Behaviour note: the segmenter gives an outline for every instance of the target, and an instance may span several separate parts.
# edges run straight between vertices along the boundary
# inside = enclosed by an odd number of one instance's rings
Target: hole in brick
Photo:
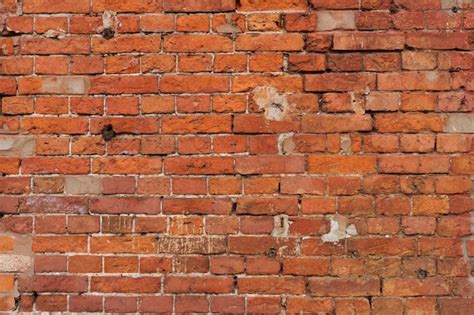
[[[451,10],[453,13],[458,13],[459,12],[459,8],[455,6],[453,6]]]
[[[424,279],[428,276],[428,272],[426,270],[422,269],[418,269],[416,272],[418,278],[420,279]]]
[[[357,251],[353,251],[350,253],[352,257],[357,258],[360,256],[359,252]]]
[[[114,130],[112,125],[111,124],[104,126],[104,128],[102,130],[102,136],[105,141],[109,141],[116,137],[116,133]]]
[[[271,248],[265,253],[267,257],[273,258],[276,257],[277,253],[277,250],[275,248]]]
[[[115,34],[114,30],[110,28],[105,28],[102,32],[102,34],[103,38],[108,39],[106,40],[113,38]]]

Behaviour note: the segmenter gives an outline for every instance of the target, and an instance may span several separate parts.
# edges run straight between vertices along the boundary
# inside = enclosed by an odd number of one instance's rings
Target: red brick
[[[141,312],[171,312],[173,307],[172,306],[173,302],[171,296],[142,296],[144,297],[140,297],[140,302],[139,307]]]
[[[103,311],[102,304],[103,298],[100,296],[87,296],[81,295],[83,296],[71,296],[69,300],[70,310],[74,312],[99,312]]]
[[[375,75],[371,74],[361,74],[336,73],[332,74],[325,74],[305,75],[305,91],[318,92],[345,91],[364,91],[368,88],[372,90],[375,89]]]
[[[469,38],[468,33],[462,32],[412,32],[407,34],[406,44],[410,47],[414,48],[423,49],[460,49],[469,50]]]
[[[244,174],[259,174],[264,173],[268,174],[291,173],[300,173],[304,172],[304,159],[299,157],[260,156],[253,157],[240,157],[236,158],[236,162],[235,167],[237,173]]]
[[[161,172],[162,167],[162,163],[161,158],[131,157],[130,158],[124,157],[119,157],[115,158],[111,157],[112,158],[98,158],[93,160],[92,167],[92,172],[100,174],[128,174],[132,173],[141,174],[153,174],[157,172]]]
[[[164,10],[168,12],[214,12],[233,11],[236,7],[235,0],[219,0],[215,1],[209,0],[192,0],[185,3],[170,1],[164,1]]]
[[[439,156],[427,155],[423,156],[407,155],[395,155],[391,156],[380,157],[378,160],[379,169],[381,173],[412,173],[416,174],[431,173],[446,173],[449,169],[449,159],[444,156]]]
[[[175,307],[177,312],[208,312],[209,308],[209,303],[205,296],[191,296],[181,295],[183,296],[178,296],[176,299],[176,307]]]
[[[308,157],[308,170],[310,173],[331,174],[366,174],[375,172],[376,164],[375,158],[370,156],[349,156],[327,155],[320,156],[312,155]]]
[[[247,34],[239,35],[236,40],[235,44],[238,51],[281,51],[283,46],[285,51],[298,51],[303,50],[304,44],[303,38],[301,34],[287,33],[289,34],[253,34],[249,35]]]
[[[136,278],[126,277],[97,276],[96,276],[91,277],[91,292],[118,293],[155,293],[160,292],[161,286],[161,277],[140,277]]]
[[[311,295],[316,296],[361,296],[370,295],[375,296],[380,295],[380,280],[372,278],[335,279],[331,278],[311,278],[308,283],[308,289]]]
[[[270,11],[293,10],[305,10],[307,7],[306,1],[302,0],[283,0],[278,3],[274,3],[268,0],[241,0],[238,9],[242,11]]]
[[[169,198],[163,200],[163,204],[162,207],[163,213],[172,214],[187,214],[191,213],[198,214],[220,214],[222,215],[231,213],[231,204],[228,199],[222,198],[217,199],[209,198]]]
[[[309,298],[299,297],[292,297],[288,299],[287,311],[291,313],[310,313],[314,312],[329,313],[334,310],[334,302],[330,299]]]
[[[390,239],[378,238],[364,238],[360,239],[349,239],[347,246],[349,251],[355,251],[361,255],[365,256],[365,255],[402,256],[411,256],[415,253],[416,249],[415,243],[413,239],[400,239],[394,238]]]
[[[92,8],[93,12],[102,12],[106,10],[109,10],[117,12],[133,12],[152,13],[157,11],[161,11],[162,7],[161,1],[155,0],[126,0],[118,2],[106,0],[98,0],[93,2]]]
[[[138,197],[99,197],[91,200],[90,204],[90,208],[91,212],[96,213],[118,214],[125,213],[137,213],[156,214],[160,212],[160,200],[156,198]]]
[[[329,268],[329,262],[327,259],[313,258],[288,258],[283,261],[283,274],[295,275],[312,276],[316,276],[327,275]]]
[[[403,49],[405,42],[405,38],[403,33],[339,33],[334,35],[333,49],[336,50],[399,50]]]
[[[368,131],[372,130],[372,120],[370,116],[363,116],[359,115],[355,116],[323,115],[305,115],[302,119],[302,131],[309,133],[317,133],[340,132]]]
[[[158,92],[158,79],[153,76],[138,76],[140,77],[132,76],[99,76],[91,78],[89,92],[92,94],[111,94],[134,93],[154,93]]]
[[[308,177],[301,177],[282,177],[281,186],[281,192],[284,194],[313,194],[320,195],[324,194],[325,190],[325,184],[324,179],[315,177],[314,178]]]
[[[206,93],[229,92],[229,78],[225,76],[192,75],[167,75],[162,78],[160,82],[160,91],[163,93]]]
[[[267,277],[252,278],[248,277],[249,278],[244,278],[238,279],[237,284],[239,293],[250,294],[268,294],[272,295],[285,293],[288,294],[302,294],[305,290],[305,286],[304,279],[300,277],[281,277],[277,278]]]
[[[396,91],[406,91],[429,90],[441,91],[450,89],[450,77],[448,73],[444,72],[403,72],[401,73],[385,73],[377,75],[378,86],[379,90]]]
[[[257,198],[245,197],[237,199],[237,208],[236,210],[238,214],[251,214],[255,215],[270,214],[278,214],[282,213],[291,214],[296,214],[298,206],[297,205],[297,199],[292,197],[282,198]]]
[[[50,39],[40,38],[26,37],[22,37],[20,45],[20,49],[22,54],[36,54],[40,55],[61,54],[88,54],[91,49],[89,40],[85,38],[72,36],[62,39]]]
[[[384,295],[393,296],[407,296],[430,295],[444,295],[449,293],[450,288],[448,283],[442,279],[438,278],[430,278],[422,280],[414,279],[404,279],[393,278],[384,280],[383,291]]]
[[[118,236],[109,237],[107,236],[99,236],[91,238],[90,247],[92,253],[133,253],[137,254],[141,253],[148,254],[156,252],[156,245],[153,237],[139,236],[134,237]]]
[[[206,293],[210,294],[229,293],[233,290],[233,282],[231,278],[221,277],[192,277],[174,276],[170,276],[165,278],[164,286],[165,292],[174,293]]]
[[[77,1],[73,0],[67,0],[63,2],[59,3],[49,0],[27,0],[23,2],[23,11],[26,13],[89,13],[89,2],[86,0],[81,0]]]

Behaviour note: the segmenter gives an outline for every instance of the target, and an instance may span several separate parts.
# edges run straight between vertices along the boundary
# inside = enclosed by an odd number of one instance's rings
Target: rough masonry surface
[[[468,0],[1,0],[0,13],[0,312],[287,314],[473,314],[474,307],[473,177],[474,173],[474,2]]]

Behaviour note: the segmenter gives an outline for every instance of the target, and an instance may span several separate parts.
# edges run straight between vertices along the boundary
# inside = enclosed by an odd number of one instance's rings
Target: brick
[[[418,156],[413,155],[397,156],[392,156],[380,157],[378,163],[380,172],[385,173],[412,173],[416,174],[431,173],[446,173],[449,169],[449,159],[444,156],[432,156],[434,155]]]
[[[391,15],[387,12],[362,12],[358,14],[356,23],[359,30],[388,30],[391,26]]]
[[[444,197],[422,196],[415,196],[413,200],[413,213],[420,215],[429,215],[439,213],[448,213],[449,207],[449,203],[448,199]]]
[[[393,296],[406,296],[429,295],[443,295],[449,293],[449,284],[442,279],[436,278],[429,278],[424,280],[412,279],[401,279],[393,278],[391,279],[384,280],[384,285],[383,289],[384,295]]]
[[[155,198],[137,197],[136,198],[130,197],[124,197],[120,198],[110,197],[111,198],[103,197],[91,199],[90,208],[91,212],[98,213],[120,214],[123,213],[139,213],[156,214],[160,212],[160,200]]]
[[[304,159],[297,157],[262,156],[260,157],[240,157],[236,158],[236,162],[235,167],[236,172],[242,174],[257,174],[264,173],[268,174],[289,173],[300,173],[304,172]]]
[[[310,54],[306,55],[290,55],[288,60],[288,64],[289,70],[294,71],[302,71],[306,72],[317,71],[321,71],[325,70],[326,66],[325,64],[326,60],[324,55],[318,54]]]
[[[355,91],[364,91],[368,88],[372,90],[375,89],[375,76],[372,74],[359,74],[338,73],[326,74],[305,75],[305,85],[304,87],[305,91],[316,92],[329,92],[336,91],[334,92]]]
[[[346,298],[344,299],[337,299],[335,302],[335,306],[336,312],[337,312],[344,315],[348,315],[353,310],[362,314],[369,314],[370,312],[370,306],[368,300],[364,298]]]
[[[437,49],[441,50],[458,49],[462,49],[464,50],[469,49],[469,38],[467,33],[461,32],[415,32],[417,33],[411,32],[407,34],[406,43],[409,47],[421,49]]]
[[[156,243],[153,237],[140,236],[134,237],[117,236],[113,237],[102,236],[98,236],[91,239],[90,246],[92,253],[133,253],[137,254],[139,253],[148,254],[156,252]]]
[[[355,21],[355,13],[352,11],[318,11],[317,28],[318,31],[326,31],[330,30],[343,29],[348,30],[356,28]]]
[[[231,296],[224,296],[220,297],[216,297],[212,298],[211,303],[211,312],[233,313],[240,313],[244,312],[245,304],[244,298],[237,297]]]
[[[156,77],[150,76],[142,76],[138,77],[134,76],[98,76],[90,79],[90,85],[89,94],[103,94],[142,93],[153,93],[158,92],[158,81]]]
[[[244,259],[237,256],[232,257],[217,257],[211,258],[210,263],[210,269],[211,273],[216,274],[231,274],[242,273],[244,270]]]
[[[175,158],[171,157],[165,159],[165,174],[183,174],[181,175],[191,174],[197,175],[198,174],[227,174],[232,173],[233,169],[233,162],[232,158],[226,157],[207,157],[197,158],[177,157]]]
[[[362,239],[352,239],[348,240],[348,250],[357,252],[361,255],[386,255],[390,256],[394,255],[401,256],[413,256],[416,250],[415,242],[411,239],[394,239],[372,238],[366,238]]]
[[[227,199],[207,198],[174,198],[172,199],[165,199],[163,202],[163,212],[171,214],[184,214],[188,213],[203,214],[229,214],[231,210],[231,205]]]
[[[284,277],[274,278],[268,277],[252,278],[244,278],[238,279],[237,285],[238,287],[239,293],[256,294],[281,294],[284,292],[291,294],[302,294],[304,291],[304,283],[303,278],[299,277]]]
[[[248,16],[248,29],[252,31],[277,31],[281,29],[281,23],[279,14],[252,14]]]
[[[360,33],[357,32],[353,33],[339,33],[334,35],[334,39],[333,48],[336,50],[399,50],[403,49],[405,42],[404,35],[400,33]]]
[[[239,198],[237,201],[237,208],[236,210],[238,214],[250,214],[254,215],[273,214],[279,214],[283,213],[290,214],[297,214],[297,198],[281,198],[277,199],[267,198]]]
[[[431,70],[435,69],[437,64],[436,57],[435,53],[421,52],[402,52],[402,56],[403,68],[409,70]]]
[[[93,160],[92,167],[92,172],[99,174],[128,174],[132,173],[141,174],[153,174],[157,172],[161,172],[162,166],[162,162],[161,158],[133,157],[128,158],[126,157],[112,157],[108,158],[98,158]]]
[[[165,292],[174,293],[205,293],[212,294],[225,293],[229,293],[233,290],[232,279],[223,277],[190,277],[172,276],[165,278],[164,286]]]
[[[88,54],[90,51],[90,42],[86,38],[78,37],[70,37],[62,39],[42,39],[30,37],[23,37],[20,43],[20,49],[22,54],[36,54],[40,55],[61,54]]]
[[[185,296],[181,296],[177,297],[175,304],[176,304],[176,311],[181,312],[207,312],[209,309],[209,301],[204,297],[206,296],[189,296],[183,295]]]
[[[315,177],[282,177],[281,184],[281,192],[284,194],[312,194],[319,195],[323,195],[326,187],[324,179]]]
[[[231,11],[235,10],[236,6],[235,0],[219,0],[215,1],[207,0],[202,1],[196,0],[193,0],[185,2],[164,1],[164,10],[167,12],[220,12]]]
[[[103,310],[102,306],[102,302],[103,298],[100,296],[72,296],[69,301],[71,311],[80,312],[100,312]]]
[[[443,129],[444,132],[451,133],[474,133],[474,115],[464,114],[452,114],[448,116],[447,122]]]
[[[380,284],[378,279],[369,278],[351,279],[314,278],[310,278],[308,284],[309,293],[313,296],[360,296],[371,295],[375,296],[380,295]]]
[[[438,132],[442,131],[446,121],[444,117],[439,115],[421,114],[384,114],[382,115],[378,115],[375,120],[375,128],[381,132],[414,132],[429,131]]]
[[[23,11],[26,13],[89,13],[89,2],[85,0],[76,1],[68,0],[58,4],[53,1],[49,0],[38,0],[40,1],[32,0],[28,0],[23,3]]]
[[[276,250],[278,252],[279,250],[286,254],[294,255],[295,249],[295,244],[294,240],[286,239],[276,239],[271,237],[265,236],[229,236],[228,241],[229,252],[236,254],[259,255],[266,254],[270,254]]]
[[[232,92],[248,92],[260,86],[268,86],[273,87],[282,92],[294,93],[302,91],[303,81],[301,77],[297,76],[292,76],[288,75],[282,76],[274,76],[262,75],[260,76],[253,75],[249,76],[235,76],[232,80]]]
[[[235,44],[238,51],[280,51],[281,47],[285,47],[285,51],[299,51],[303,49],[304,44],[303,37],[299,34],[292,34],[281,34],[277,35],[265,34],[254,34],[250,35],[244,34],[237,37]]]
[[[321,156],[312,155],[308,157],[308,170],[310,173],[331,174],[360,174],[375,173],[375,167],[376,162],[374,157],[368,156],[358,156],[356,157],[331,155]]]
[[[96,256],[78,255],[69,257],[68,270],[72,273],[96,272],[102,272],[102,261],[101,257]]]
[[[359,115],[355,116],[323,115],[305,115],[302,119],[302,131],[309,133],[317,133],[340,132],[368,131],[372,130],[372,121],[371,117]]]
[[[118,277],[96,276],[91,277],[91,292],[101,292],[108,293],[112,292],[125,293],[155,293],[160,291],[161,283],[161,277],[140,277],[136,278],[126,277]]]
[[[316,29],[317,18],[317,14],[295,13],[289,13],[285,15],[285,27],[287,31],[299,31],[297,32],[315,31]]]
[[[330,299],[319,299],[311,298],[297,297],[293,297],[288,300],[287,310],[292,313],[309,312],[322,312],[320,313],[326,312],[328,313],[333,311],[334,307],[334,302]]]
[[[408,94],[402,94],[401,101],[401,110],[409,112],[412,111],[434,111],[436,106],[437,100],[437,96],[432,94],[426,93],[412,93]]]
[[[161,11],[162,7],[161,1],[155,0],[128,0],[117,2],[106,0],[98,0],[93,3],[92,8],[93,12],[102,12],[106,10],[109,10],[117,12],[122,12],[124,13],[129,12],[133,12],[152,13],[157,11]]]
[[[276,4],[271,1],[267,0],[259,0],[255,1],[249,0],[243,0],[238,7],[239,11],[271,11],[294,10],[305,10],[307,6],[306,1],[300,0],[287,0],[281,1]]]
[[[211,133],[223,133],[231,131],[231,117],[227,115],[210,115],[198,117],[192,115],[186,116],[180,115],[182,116],[170,116],[163,118],[162,125],[163,133],[168,134],[174,134]]]
[[[87,237],[81,236],[37,236],[33,239],[32,250],[34,252],[59,252],[63,253],[68,252],[78,252],[85,253],[87,250]],[[54,282],[54,280],[50,282]]]
[[[213,52],[215,51],[220,52],[224,52],[232,50],[232,41],[228,37],[219,35],[194,35],[170,35],[164,37],[163,45],[165,52]]]
[[[159,297],[149,296],[144,296],[140,298],[140,311],[143,312],[171,312],[172,310],[172,297],[168,296]]]
[[[163,93],[206,93],[229,92],[229,78],[224,76],[192,75],[194,76],[186,75],[167,75],[162,78],[160,84],[160,91]]]
[[[378,75],[378,86],[380,90],[397,91],[397,90],[406,91],[429,90],[441,91],[450,89],[450,79],[448,74],[444,72],[405,72],[400,74],[386,73]]]

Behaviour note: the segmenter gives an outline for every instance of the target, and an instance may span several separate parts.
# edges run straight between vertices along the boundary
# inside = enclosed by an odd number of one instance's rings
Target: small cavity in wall
[[[322,241],[325,242],[337,243],[341,240],[354,236],[358,235],[356,228],[353,224],[348,225],[348,218],[338,214],[330,217],[330,231],[322,236]]]
[[[289,105],[287,95],[283,94],[280,94],[276,88],[272,87],[262,86],[264,87],[256,87],[253,91],[253,98],[258,107],[262,110],[264,110],[264,115],[267,120],[280,121],[284,120],[287,115],[289,111]]]

